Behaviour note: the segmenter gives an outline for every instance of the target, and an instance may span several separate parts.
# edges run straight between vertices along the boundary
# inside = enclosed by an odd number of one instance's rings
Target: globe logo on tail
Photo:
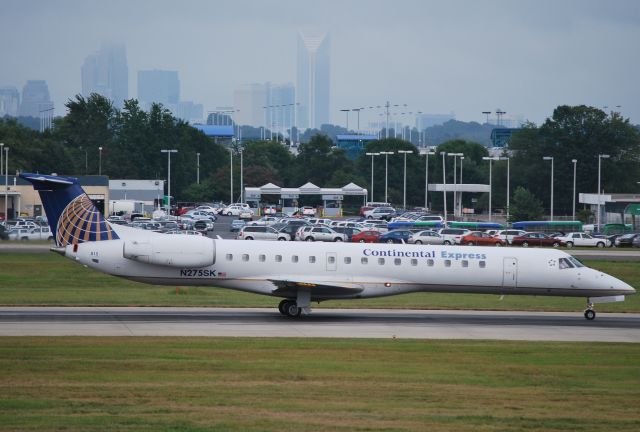
[[[71,201],[66,207],[60,216],[57,224],[56,243],[61,246],[91,241],[110,240],[119,238],[112,228],[97,209],[86,194],[81,194]]]

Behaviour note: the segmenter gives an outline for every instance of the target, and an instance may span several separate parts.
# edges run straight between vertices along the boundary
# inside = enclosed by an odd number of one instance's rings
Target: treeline
[[[234,199],[239,198],[240,176],[240,148],[236,142],[230,150],[184,122],[173,117],[167,109],[156,103],[147,111],[141,110],[136,100],[127,100],[122,110],[115,109],[108,99],[95,94],[87,98],[79,96],[67,103],[68,115],[56,120],[53,129],[41,133],[24,127],[9,119],[0,119],[0,141],[10,147],[9,173],[17,170],[68,175],[95,175],[100,171],[111,178],[134,179],[167,179],[167,157],[161,149],[177,149],[171,160],[172,193],[180,201],[230,200],[230,164],[233,151]],[[640,132],[617,113],[608,114],[598,109],[585,106],[560,106],[541,126],[530,124],[512,138],[510,163],[512,200],[515,188],[522,187],[531,193],[545,208],[549,207],[551,165],[542,156],[554,157],[555,214],[570,214],[572,205],[573,169],[572,159],[577,159],[577,192],[597,193],[597,154],[607,154],[611,157],[602,161],[602,189],[607,192],[638,192],[640,177]],[[269,182],[285,187],[298,187],[309,181],[321,187],[342,187],[351,181],[370,190],[371,157],[363,154],[353,162],[326,135],[316,134],[294,154],[277,142],[263,141],[242,142],[244,186],[260,186]],[[392,138],[369,142],[365,152],[391,151],[396,153],[388,157],[388,201],[401,204],[403,200],[404,157],[397,150],[413,151],[407,157],[407,204],[424,206],[425,160],[414,144]],[[465,154],[464,161],[457,160],[458,182],[462,165],[463,183],[489,183],[489,172],[486,147],[476,142],[460,140],[450,140],[438,146],[436,156],[429,156],[429,183],[441,183],[443,178],[442,152]],[[506,161],[495,161],[492,166],[493,208],[504,208],[506,200]],[[374,162],[374,201],[385,200],[385,156],[376,156]],[[466,193],[464,206],[485,210],[488,205],[488,193],[477,197]],[[429,205],[436,210],[442,209],[442,194],[429,192]],[[453,182],[454,157],[445,157],[446,182]],[[200,184],[196,184],[196,153],[200,153]],[[321,197],[308,197],[310,205]]]

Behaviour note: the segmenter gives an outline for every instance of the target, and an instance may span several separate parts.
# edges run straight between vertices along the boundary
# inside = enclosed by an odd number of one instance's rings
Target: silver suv
[[[274,228],[265,226],[245,226],[239,230],[236,238],[240,240],[266,240],[289,241],[290,239],[289,234],[282,232],[277,232]]]
[[[342,233],[337,232],[327,227],[312,227],[309,229],[307,229],[302,232],[300,237],[296,236],[296,240],[313,241],[332,241],[334,242],[347,241],[348,239],[347,235]]]
[[[471,231],[467,229],[455,228],[443,228],[437,232],[444,238],[444,244],[446,245],[461,244],[462,237],[470,233]]]

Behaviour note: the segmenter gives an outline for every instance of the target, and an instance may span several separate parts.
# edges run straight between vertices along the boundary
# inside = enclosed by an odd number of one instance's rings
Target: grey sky
[[[0,0],[0,59],[0,85],[14,85],[21,90],[27,79],[46,79],[56,107],[56,114],[62,114],[63,103],[81,90],[80,69],[85,57],[98,49],[102,41],[124,42],[127,49],[130,97],[137,96],[136,71],[143,69],[179,70],[182,99],[203,103],[206,109],[231,105],[234,87],[251,82],[295,82],[296,34],[299,29],[321,29],[331,32],[332,72],[331,116],[334,123],[344,124],[344,116],[338,109],[383,104],[387,99],[430,114],[455,112],[457,119],[483,121],[481,111],[499,108],[540,124],[558,104],[586,104],[600,107],[622,105],[621,112],[635,123],[640,123],[640,0],[581,1],[543,0],[524,1],[318,0],[150,1]],[[362,122],[374,118],[363,115]]]

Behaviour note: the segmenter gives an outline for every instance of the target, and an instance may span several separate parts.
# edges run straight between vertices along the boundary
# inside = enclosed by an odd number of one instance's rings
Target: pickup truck
[[[51,231],[49,227],[43,227],[33,228],[16,228],[8,232],[8,236],[10,240],[53,240],[53,236]]]

